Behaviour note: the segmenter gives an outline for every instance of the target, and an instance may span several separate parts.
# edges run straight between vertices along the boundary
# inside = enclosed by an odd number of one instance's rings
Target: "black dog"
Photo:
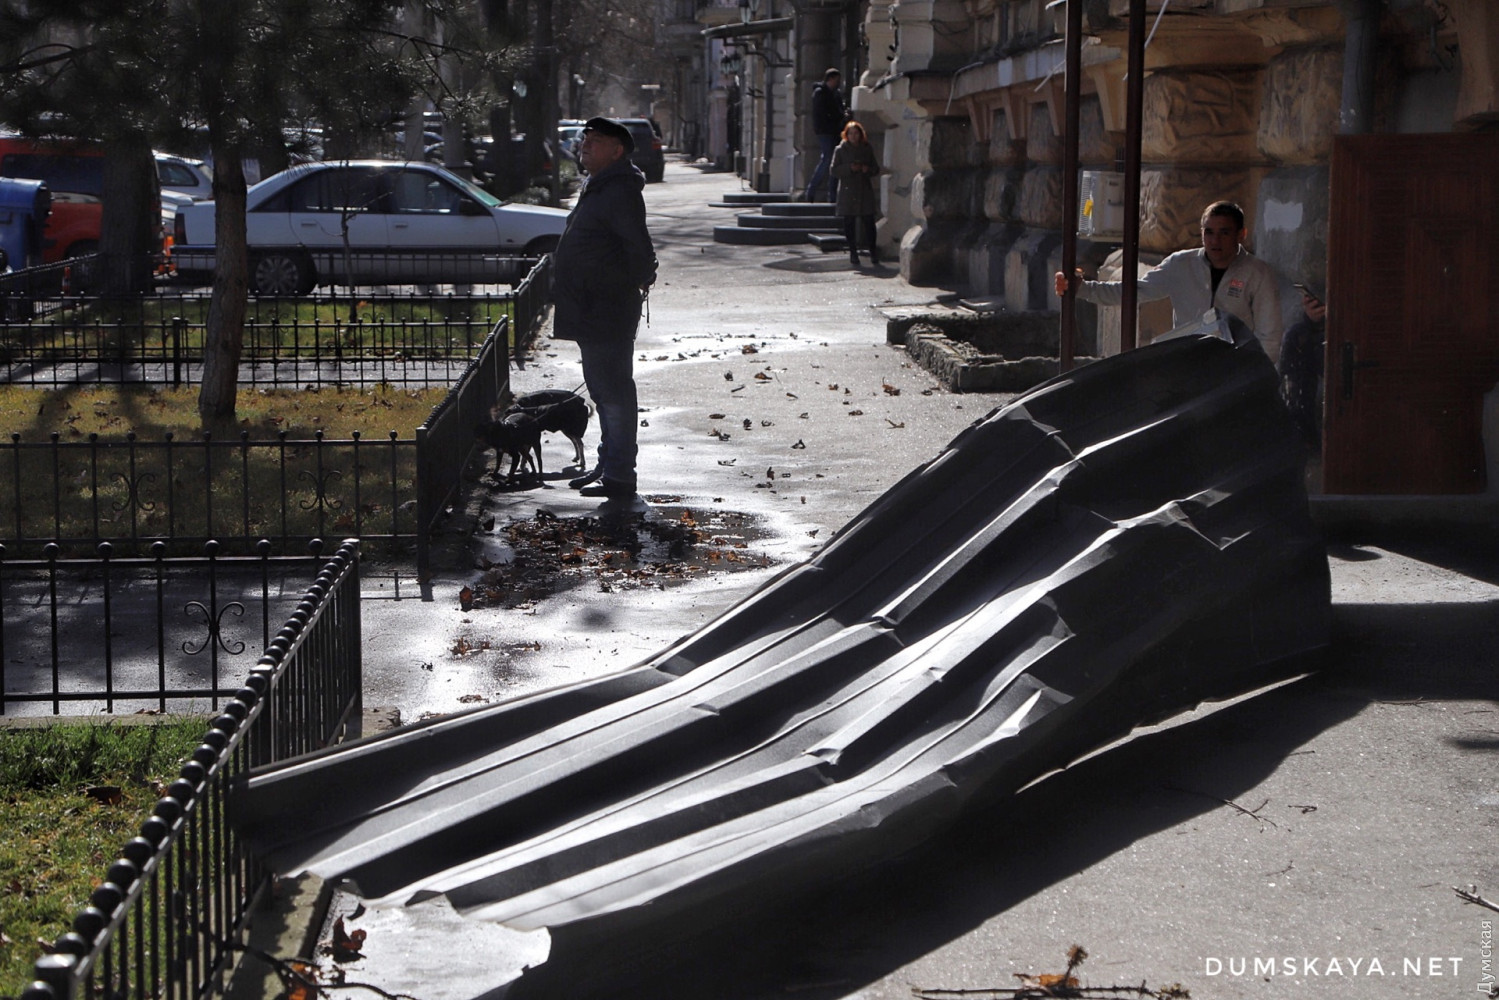
[[[526,466],[539,476],[541,472],[540,424],[536,418],[525,413],[514,413],[498,421],[489,421],[476,426],[474,435],[495,449],[496,457],[494,476],[499,477],[503,457],[509,453],[511,462],[508,479],[514,481],[518,467]]]
[[[505,411],[505,420],[521,414],[535,419],[538,431],[560,433],[567,437],[574,446],[573,466],[585,469],[585,457],[582,439],[586,431],[592,411],[586,401],[574,392],[567,390],[541,390],[518,396]],[[537,470],[539,475],[540,464],[538,448]]]

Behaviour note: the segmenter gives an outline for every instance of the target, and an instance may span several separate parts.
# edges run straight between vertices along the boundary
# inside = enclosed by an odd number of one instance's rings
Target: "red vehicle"
[[[41,180],[46,183],[52,197],[52,206],[42,234],[42,263],[50,263],[97,252],[101,228],[104,160],[102,148],[93,145],[44,142],[14,135],[0,135],[0,177]]]

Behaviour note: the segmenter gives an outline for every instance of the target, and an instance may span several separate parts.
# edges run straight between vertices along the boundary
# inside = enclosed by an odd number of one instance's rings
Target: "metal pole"
[[[1068,278],[1067,291],[1060,302],[1061,318],[1059,337],[1059,367],[1062,372],[1070,371],[1074,364],[1077,240],[1077,230],[1079,214],[1079,132],[1081,89],[1081,59],[1083,3],[1079,0],[1071,0],[1067,4],[1065,43],[1065,116],[1063,142],[1063,222],[1062,271]]]
[[[1122,291],[1120,326],[1120,350],[1127,351],[1137,347],[1137,283],[1139,251],[1140,209],[1140,180],[1146,5],[1144,0],[1131,0],[1128,33],[1128,66],[1124,180],[1124,219]]]

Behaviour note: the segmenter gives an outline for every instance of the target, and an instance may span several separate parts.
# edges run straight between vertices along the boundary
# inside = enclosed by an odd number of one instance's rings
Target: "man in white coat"
[[[1138,301],[1171,298],[1175,327],[1199,319],[1210,307],[1234,316],[1249,326],[1273,363],[1278,358],[1283,329],[1276,274],[1271,267],[1248,252],[1241,245],[1246,234],[1243,209],[1230,201],[1217,201],[1207,207],[1201,219],[1202,248],[1172,253],[1159,266],[1138,279]],[[1123,282],[1085,281],[1077,270],[1079,298],[1104,305],[1118,305],[1122,300]],[[1064,295],[1069,284],[1065,275],[1057,271],[1055,281],[1058,297]]]

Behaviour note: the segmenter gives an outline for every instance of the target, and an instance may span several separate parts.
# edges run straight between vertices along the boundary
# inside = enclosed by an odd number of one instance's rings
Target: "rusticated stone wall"
[[[1200,229],[1201,213],[1207,205],[1219,200],[1231,200],[1245,209],[1246,221],[1253,220],[1257,171],[1224,167],[1144,166],[1141,172],[1141,213],[1140,244],[1142,251],[1163,254],[1189,247],[1201,245]]]
[[[1267,67],[1257,139],[1258,151],[1265,156],[1288,165],[1327,164],[1331,154],[1333,137],[1338,131],[1343,55],[1337,48],[1316,48],[1290,51],[1273,59]]]
[[[987,162],[994,166],[1013,166],[1024,165],[1026,154],[1026,141],[1011,138],[1007,111],[1001,109],[992,112]]]
[[[992,169],[984,176],[983,211],[985,218],[992,223],[1006,223],[1020,221],[1019,205],[1025,174],[1024,167],[1019,165]]]
[[[1204,206],[1221,199],[1236,201],[1252,219],[1254,188],[1245,169],[1264,161],[1257,147],[1262,75],[1257,69],[1228,72],[1200,70],[1170,70],[1152,74],[1145,82],[1143,111],[1140,250],[1162,254],[1200,244],[1200,217]]]
[[[1026,169],[1021,188],[1018,212],[1021,222],[1035,228],[1062,229],[1062,178],[1060,166],[1035,164]]]
[[[907,232],[900,243],[902,273],[915,284],[948,281],[953,273],[967,273],[969,265],[965,251],[988,225],[983,210],[987,172],[984,167],[986,148],[974,141],[967,118],[950,117],[926,119],[919,127],[917,137],[918,162],[931,163],[931,167],[918,173],[912,180],[910,198],[911,213],[922,225]]]
[[[917,148],[918,158],[930,163],[933,169],[940,170],[959,169],[982,166],[986,160],[984,148],[975,142],[968,118],[959,117],[930,119],[918,133]]]
[[[1095,95],[1086,95],[1081,99],[1079,111],[1079,161],[1096,169],[1112,169],[1117,161],[1122,163],[1123,153],[1122,134],[1105,130],[1101,103]]]
[[[1142,161],[1146,163],[1224,164],[1254,162],[1260,158],[1256,143],[1261,92],[1259,71],[1235,71],[1169,70],[1151,74],[1144,82],[1142,117]]]
[[[1063,150],[1060,137],[1053,129],[1051,116],[1045,105],[1035,104],[1030,107],[1026,153],[1027,159],[1033,163],[1059,165],[1063,158]]]

